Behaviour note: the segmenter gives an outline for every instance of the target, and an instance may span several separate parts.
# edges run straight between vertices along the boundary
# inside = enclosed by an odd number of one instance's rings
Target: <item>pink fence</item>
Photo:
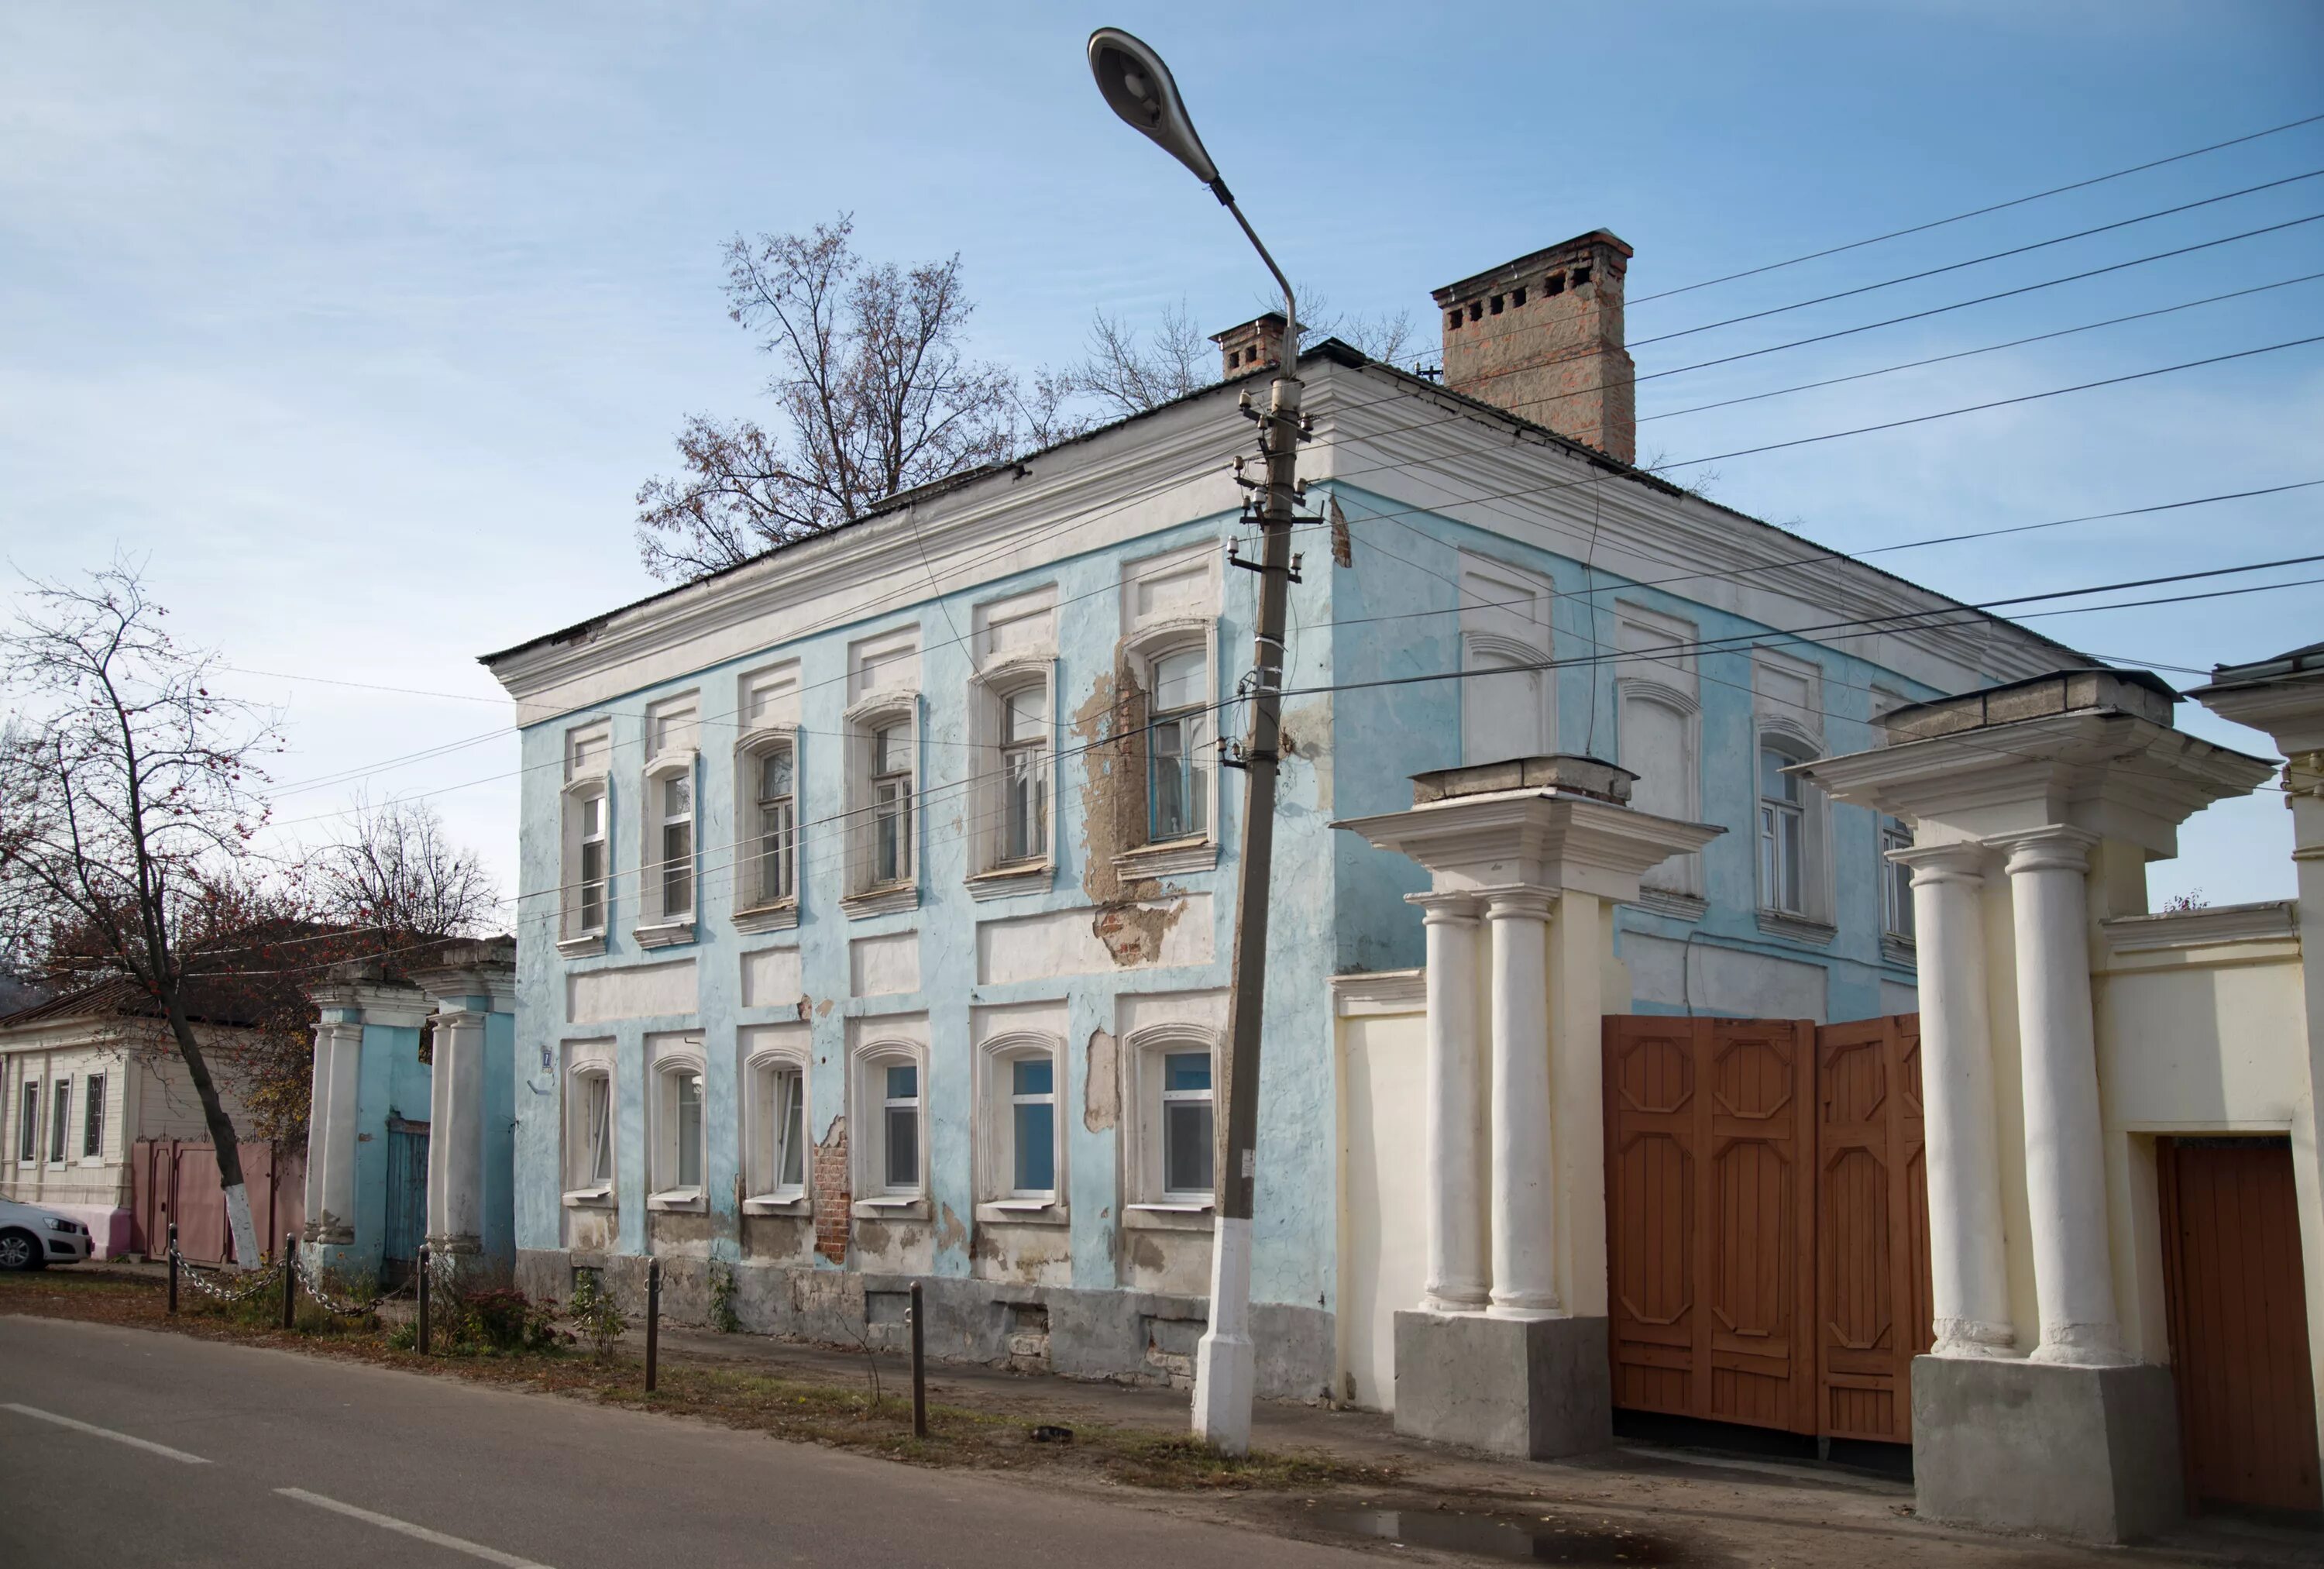
[[[168,1227],[173,1218],[178,1224],[180,1252],[189,1260],[208,1265],[230,1260],[233,1252],[228,1220],[212,1145],[174,1140],[137,1140],[133,1154],[132,1251],[150,1258],[165,1258]],[[289,1149],[279,1154],[266,1142],[246,1142],[240,1147],[244,1177],[263,1247],[279,1249],[281,1237],[304,1229],[304,1151]]]

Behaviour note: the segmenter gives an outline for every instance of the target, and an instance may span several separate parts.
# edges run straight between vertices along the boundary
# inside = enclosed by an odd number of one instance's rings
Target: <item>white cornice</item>
[[[1659,817],[1596,798],[1552,789],[1524,789],[1448,798],[1395,813],[1337,822],[1332,826],[1360,834],[1377,847],[1403,854],[1432,871],[1437,891],[1574,889],[1621,902],[1637,900],[1641,874],[1672,856],[1698,850],[1724,831],[1717,826]]]
[[[2110,950],[2120,954],[2282,941],[2293,938],[2297,930],[2297,900],[2277,900],[2115,918],[2099,923]]]
[[[1406,970],[1336,974],[1329,978],[1328,985],[1337,1016],[1343,1018],[1410,1014],[1425,1011],[1426,1001],[1425,968]]]

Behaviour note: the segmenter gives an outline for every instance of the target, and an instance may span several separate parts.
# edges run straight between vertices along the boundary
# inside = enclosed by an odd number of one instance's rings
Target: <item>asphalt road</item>
[[[1299,1569],[1378,1564],[1375,1555],[1317,1546],[1030,1486],[873,1460],[678,1420],[287,1353],[101,1325],[0,1315],[0,1564],[14,1569],[181,1564],[327,1569],[391,1564],[401,1569],[726,1565],[1102,1565],[1104,1569],[1250,1563]]]

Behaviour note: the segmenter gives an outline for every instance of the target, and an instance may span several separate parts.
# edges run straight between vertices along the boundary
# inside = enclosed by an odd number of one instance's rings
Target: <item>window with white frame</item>
[[[704,1197],[706,1144],[704,1061],[698,1038],[687,1038],[654,1054],[651,1070],[653,1127],[651,1162],[653,1191],[649,1199],[657,1207],[697,1207]]]
[[[40,1087],[37,1081],[28,1077],[22,1084],[18,1129],[19,1161],[27,1164],[36,1162],[38,1155]]]
[[[1177,1212],[1187,1219],[1209,1209],[1214,1195],[1214,1071],[1216,1030],[1187,1019],[1132,1027],[1125,1038],[1125,1086],[1127,1097],[1125,1165],[1130,1210],[1141,1217],[1131,1223],[1154,1223],[1156,1212]]]
[[[1173,648],[1151,657],[1147,754],[1148,841],[1154,844],[1206,836],[1214,727],[1207,646]]]
[[[657,853],[653,881],[658,892],[657,913],[664,921],[683,920],[693,913],[695,866],[695,817],[694,780],[691,769],[662,774],[652,780],[656,822]]]
[[[1829,803],[1821,789],[1790,770],[1820,755],[1811,740],[1784,732],[1762,729],[1757,748],[1758,881],[1759,906],[1764,916],[1809,923],[1810,928],[1828,928],[1832,921],[1829,843]],[[1790,935],[1819,937],[1813,930]]]
[[[890,1040],[872,1043],[859,1050],[854,1065],[855,1092],[859,1114],[853,1125],[859,1131],[855,1154],[857,1190],[871,1205],[892,1205],[918,1199],[926,1193],[925,1049],[913,1044]]]
[[[753,829],[749,874],[752,881],[751,903],[761,908],[793,901],[798,898],[798,822],[795,749],[790,745],[775,743],[752,755]]]
[[[1005,1211],[1052,1210],[1062,1197],[1062,1131],[1058,1112],[1061,1052],[1058,1041],[1044,1034],[1005,1034],[983,1045],[981,1054],[984,1117],[979,1137],[982,1154],[981,1198]]]
[[[869,727],[865,737],[866,777],[865,803],[868,814],[868,856],[864,871],[867,889],[910,882],[913,877],[913,827],[914,762],[913,729],[908,715],[888,715]]]
[[[84,1095],[83,1129],[80,1154],[85,1160],[99,1158],[103,1153],[104,1126],[106,1106],[106,1075],[92,1074],[85,1080]]]
[[[1880,873],[1884,936],[1907,943],[1914,939],[1915,931],[1911,866],[1889,858],[1892,853],[1910,849],[1914,842],[1912,828],[1898,818],[1885,816],[1879,819],[1878,845],[1881,859]]]
[[[591,1041],[569,1043],[564,1048],[567,1066],[564,1099],[564,1190],[568,1204],[612,1203],[614,1181],[616,1105],[612,1041]]]
[[[745,1084],[743,1175],[750,1204],[761,1211],[803,1203],[810,1169],[807,1071],[809,1057],[805,1026],[745,1030],[742,1037]]]
[[[1011,687],[997,694],[999,763],[1001,789],[994,864],[1005,865],[1045,859],[1048,853],[1048,825],[1050,706],[1047,681],[1038,678]]]
[[[68,1077],[54,1081],[51,1087],[51,1122],[48,1158],[51,1163],[62,1163],[67,1157],[69,1130],[70,1125],[71,1080]]]
[[[688,694],[650,705],[646,718],[647,762],[644,772],[645,819],[642,852],[645,918],[649,927],[676,928],[658,934],[662,941],[683,940],[695,917],[698,839],[696,834],[696,744],[700,729],[697,695]]]
[[[611,727],[600,721],[568,733],[566,743],[566,776],[562,796],[562,856],[560,941],[580,944],[601,942],[608,925],[610,896],[610,800],[607,787]]]
[[[1167,1201],[1210,1200],[1214,1189],[1214,1141],[1213,1057],[1208,1049],[1171,1049],[1159,1057],[1161,1121],[1162,1195]]]

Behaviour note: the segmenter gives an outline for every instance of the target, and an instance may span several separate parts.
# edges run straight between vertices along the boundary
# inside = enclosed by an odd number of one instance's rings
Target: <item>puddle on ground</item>
[[[1545,1518],[1471,1514],[1447,1510],[1333,1509],[1305,1514],[1304,1520],[1322,1528],[1406,1545],[1517,1562],[1600,1565],[1683,1566],[1700,1564],[1707,1561],[1675,1541],[1602,1520],[1586,1522],[1554,1513]]]

